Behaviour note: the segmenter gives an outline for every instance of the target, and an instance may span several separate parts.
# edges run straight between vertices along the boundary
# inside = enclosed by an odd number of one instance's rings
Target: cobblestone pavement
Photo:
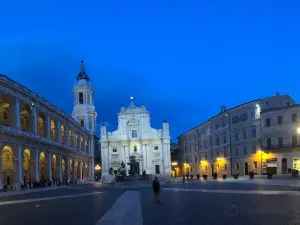
[[[300,212],[298,208],[300,197],[300,193],[296,188],[282,186],[225,182],[190,182],[184,184],[171,181],[162,181],[161,194],[161,204],[155,204],[151,188],[151,181],[105,185],[98,183],[88,184],[70,187],[65,187],[44,191],[11,196],[0,197],[0,225],[11,225],[27,224],[36,225],[69,225],[77,224],[84,225],[142,225],[211,224],[300,224]]]

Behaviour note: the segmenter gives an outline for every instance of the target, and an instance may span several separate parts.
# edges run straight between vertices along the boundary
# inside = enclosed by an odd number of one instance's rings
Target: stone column
[[[92,181],[94,181],[94,177],[95,177],[94,173],[95,169],[94,163],[94,159],[92,159],[91,164],[91,177]]]
[[[65,145],[69,146],[69,137],[70,139],[69,134],[69,129],[68,125],[65,125],[64,128],[65,129],[64,132],[65,137],[64,135],[65,139]]]
[[[33,113],[32,117],[33,121],[32,122],[33,128],[33,132],[36,136],[38,133],[38,123],[37,112],[35,107],[33,107],[33,111],[32,113]]]
[[[81,161],[79,161],[79,166],[80,170],[79,174],[80,172],[79,177],[80,182],[82,182],[83,178],[82,176],[83,166],[83,162]]]
[[[147,174],[152,174],[152,150],[149,144],[147,144],[146,147],[146,152],[147,168]]]
[[[76,163],[77,161],[74,157],[73,162],[73,172],[72,170],[73,174],[73,178],[75,178],[73,179],[78,178],[77,171]]]
[[[65,175],[66,175],[65,180],[69,182],[70,180],[70,160],[69,156],[66,156],[65,159],[66,166],[65,170],[66,168]]]
[[[38,182],[40,180],[39,171],[39,153],[40,153],[37,147],[36,149],[32,151],[33,155],[32,153],[31,160],[31,165],[30,167],[31,173],[30,173],[32,177],[31,176],[31,181],[36,182]]]
[[[12,107],[13,115],[14,123],[14,127],[19,130],[21,129],[21,121],[20,106],[20,101],[18,97],[15,98],[14,107]]]
[[[73,147],[76,148],[77,148],[76,145],[77,145],[76,138],[76,133],[74,128],[73,131]]]
[[[61,124],[59,120],[57,120],[56,127],[56,133],[57,137],[56,139],[60,144],[61,142]]]
[[[146,153],[145,144],[142,145],[142,150],[143,164],[143,170],[146,170],[146,174],[147,172],[147,160]]]
[[[20,185],[24,183],[23,178],[23,161],[22,146],[20,145],[18,145],[18,182]]]
[[[45,137],[50,140],[51,138],[51,125],[50,116],[48,115],[46,115],[46,132],[45,130],[46,134]]]
[[[90,180],[92,177],[92,163],[90,160],[88,163],[88,168],[89,166],[88,171],[88,179]]]
[[[56,159],[57,163],[56,161],[57,178],[62,182],[63,178],[62,180],[62,155],[58,154],[56,155]]]
[[[48,172],[47,170],[48,174],[48,178],[51,182],[52,180],[52,153],[49,152],[47,155],[48,159],[48,166],[47,164],[48,168]]]

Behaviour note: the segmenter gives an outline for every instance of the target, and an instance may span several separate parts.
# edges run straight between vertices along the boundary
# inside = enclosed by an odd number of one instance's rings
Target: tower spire
[[[77,80],[81,80],[84,79],[88,81],[90,80],[88,76],[85,71],[85,66],[83,60],[81,60],[81,68],[79,74],[77,76]]]

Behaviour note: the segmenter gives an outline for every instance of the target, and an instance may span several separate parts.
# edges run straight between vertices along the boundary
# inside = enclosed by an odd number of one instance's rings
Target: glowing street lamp
[[[98,165],[96,165],[95,168],[95,170],[100,170],[102,168]]]
[[[174,160],[171,164],[173,165],[171,166],[177,166],[179,164],[175,161]]]
[[[300,127],[297,128],[297,133],[300,134]]]

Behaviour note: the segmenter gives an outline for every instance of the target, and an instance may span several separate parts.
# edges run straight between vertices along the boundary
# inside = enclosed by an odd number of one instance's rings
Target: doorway
[[[287,172],[287,160],[288,159],[284,158],[282,160],[282,174],[286,174]]]
[[[245,175],[248,175],[248,164],[249,163],[245,162]]]
[[[211,165],[212,177],[214,173],[214,168],[212,163]]]
[[[156,164],[155,169],[156,174],[160,174],[160,168],[158,164],[157,166]]]

